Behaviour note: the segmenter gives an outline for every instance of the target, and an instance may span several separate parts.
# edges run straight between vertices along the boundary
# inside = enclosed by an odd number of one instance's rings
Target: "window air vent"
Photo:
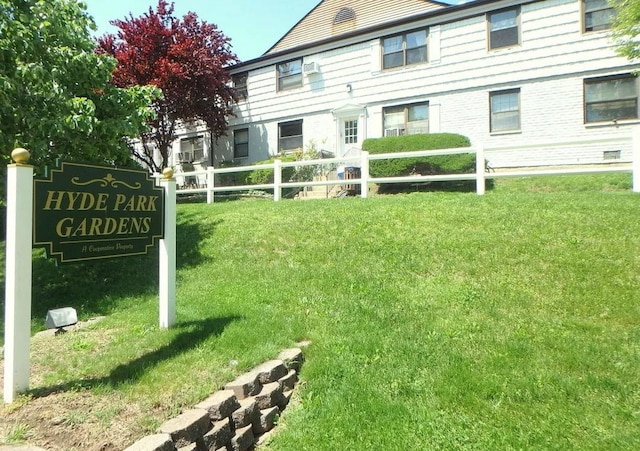
[[[392,128],[390,129],[385,129],[384,134],[385,137],[391,137],[400,136],[404,135],[404,129],[400,128]]]
[[[315,62],[310,62],[312,63],[305,63],[303,66],[303,72],[307,75],[320,73],[320,67],[319,63]]]
[[[341,23],[356,19],[355,11],[352,8],[344,7],[339,10],[335,16],[333,21],[333,25],[337,25]]]

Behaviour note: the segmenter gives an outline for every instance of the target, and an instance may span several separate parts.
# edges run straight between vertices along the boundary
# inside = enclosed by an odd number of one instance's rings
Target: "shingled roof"
[[[339,35],[364,29],[385,23],[439,9],[449,7],[449,4],[428,0],[323,0],[305,16],[274,45],[264,55],[283,51],[310,43],[325,40]]]

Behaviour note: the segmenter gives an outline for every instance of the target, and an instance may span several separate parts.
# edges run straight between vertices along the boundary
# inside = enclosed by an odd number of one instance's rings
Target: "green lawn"
[[[608,175],[497,180],[495,189],[480,197],[472,193],[429,193],[302,202],[243,201],[178,205],[178,326],[168,332],[157,330],[157,260],[151,257],[54,268],[54,264],[39,257],[34,260],[34,330],[41,328],[47,309],[67,305],[76,307],[83,318],[105,313],[109,318],[83,333],[62,335],[54,346],[65,349],[66,358],[31,357],[41,374],[24,404],[53,390],[83,393],[115,403],[135,403],[144,414],[132,417],[132,430],[144,434],[183,408],[189,407],[239,374],[303,339],[311,340],[299,390],[301,402],[287,409],[280,431],[267,448],[275,450],[561,449],[598,450],[640,449],[640,194],[630,193],[630,175]]]

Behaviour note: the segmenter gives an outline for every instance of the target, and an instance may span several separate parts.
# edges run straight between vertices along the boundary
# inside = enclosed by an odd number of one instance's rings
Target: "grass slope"
[[[51,393],[80,394],[101,404],[72,424],[108,436],[114,424],[128,420],[129,439],[154,430],[162,420],[197,402],[229,380],[303,338],[312,341],[303,370],[299,404],[287,410],[281,430],[269,444],[272,450],[399,449],[640,449],[640,301],[638,195],[629,192],[628,175],[500,180],[488,194],[430,193],[310,202],[274,202],[258,201],[179,205],[178,326],[170,331],[157,331],[156,260],[152,258],[59,268],[39,259],[34,270],[34,329],[41,326],[44,311],[55,306],[74,305],[84,317],[108,313],[108,318],[94,327],[44,343],[32,358],[36,374],[33,391],[10,410],[4,429],[23,427],[18,414],[32,403],[44,402]],[[64,360],[43,356],[45,348],[66,350]],[[31,424],[34,440],[47,434]]]

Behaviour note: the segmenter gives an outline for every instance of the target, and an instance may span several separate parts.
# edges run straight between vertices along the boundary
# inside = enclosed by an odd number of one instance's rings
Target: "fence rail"
[[[635,132],[632,138],[605,138],[580,141],[566,141],[507,147],[494,147],[489,150],[514,150],[589,145],[613,142],[630,142],[632,146],[632,161],[613,165],[604,163],[596,166],[575,165],[560,168],[542,167],[536,169],[493,172],[487,171],[485,161],[485,150],[482,146],[459,148],[377,154],[370,154],[363,150],[359,156],[286,162],[276,159],[273,163],[256,165],[221,168],[208,167],[200,170],[176,173],[176,177],[185,179],[192,177],[199,181],[196,185],[178,190],[178,194],[207,193],[207,203],[213,203],[215,193],[243,191],[274,190],[273,200],[278,201],[282,199],[282,190],[286,188],[300,188],[320,186],[353,185],[360,185],[360,197],[368,198],[368,184],[403,183],[418,183],[436,181],[476,181],[476,191],[478,195],[484,195],[486,179],[510,177],[627,172],[632,172],[632,188],[634,192],[640,192],[640,139]],[[460,154],[465,153],[476,154],[475,172],[463,174],[415,175],[393,177],[370,177],[369,163],[376,160],[397,159]],[[336,167],[352,165],[360,168],[360,178],[328,180],[282,181],[282,168],[298,168],[307,166],[320,167],[327,165]],[[248,172],[256,170],[274,170],[273,183],[248,185],[215,185],[215,175]]]

